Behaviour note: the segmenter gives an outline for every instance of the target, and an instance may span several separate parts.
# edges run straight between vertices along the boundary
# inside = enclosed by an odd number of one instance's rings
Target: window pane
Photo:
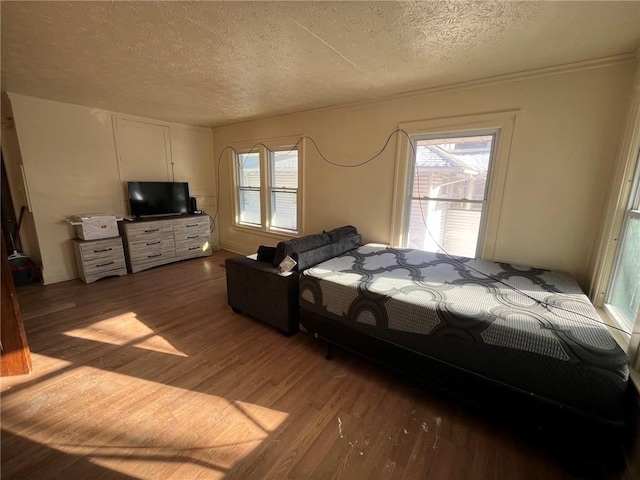
[[[260,188],[260,163],[259,152],[253,153],[241,153],[237,155],[238,167],[238,178],[239,186],[246,187],[253,187]]]
[[[292,231],[297,231],[297,192],[289,192],[273,191],[271,199],[272,212],[271,225],[272,228],[287,230]]]
[[[276,151],[272,153],[272,188],[293,188],[298,189],[298,154],[297,150],[287,150],[285,151]]]
[[[483,136],[472,136],[423,140],[418,140],[416,144],[416,160],[412,196],[418,198],[425,197],[455,199],[486,200],[486,183],[492,145],[494,138],[493,134]]]
[[[629,218],[623,238],[624,238],[618,260],[618,263],[612,285],[609,303],[626,323],[625,328],[630,332],[637,316],[640,305],[640,218]]]
[[[445,250],[448,254],[475,258],[482,211],[479,205],[460,202],[453,202],[420,200],[411,200],[408,234],[407,239],[407,247],[434,252],[441,252]]]
[[[239,219],[240,223],[245,223],[255,225],[261,225],[260,196],[260,192],[255,190],[251,190],[239,189]]]

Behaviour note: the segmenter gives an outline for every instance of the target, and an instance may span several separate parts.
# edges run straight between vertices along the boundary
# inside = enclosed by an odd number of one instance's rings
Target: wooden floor
[[[441,397],[353,355],[337,350],[333,361],[326,361],[324,344],[302,332],[289,338],[254,320],[233,313],[226,303],[224,258],[230,254],[218,251],[212,257],[187,261],[88,285],[77,280],[45,287],[29,286],[18,289],[33,360],[33,374],[2,379],[2,479],[132,479],[394,479],[552,479],[575,478],[576,472],[543,442],[486,418],[467,407]],[[636,478],[634,468],[624,465],[615,478]],[[591,471],[587,476],[603,476],[603,471]]]

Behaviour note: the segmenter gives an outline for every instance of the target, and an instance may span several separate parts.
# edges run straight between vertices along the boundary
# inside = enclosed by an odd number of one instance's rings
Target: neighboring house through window
[[[492,146],[495,142],[496,132],[490,132],[483,135],[472,133],[463,136],[436,138],[416,136],[412,139],[415,152],[409,176],[411,186],[409,202],[406,241],[407,247],[436,252],[445,251],[453,255],[476,257],[481,244],[480,239],[483,228],[482,222],[487,203],[487,179],[492,165],[491,158]]]
[[[493,258],[512,133],[516,115],[514,111],[505,113],[409,123],[400,126],[409,136],[401,136],[397,165],[392,232],[392,242],[400,246],[467,257]]]
[[[236,225],[266,231],[288,234],[297,234],[301,229],[301,211],[299,207],[302,142],[296,148],[294,139],[290,145],[285,140],[278,141],[275,148],[265,146],[266,142],[256,142],[255,146],[245,150],[240,148],[235,158],[236,214]]]

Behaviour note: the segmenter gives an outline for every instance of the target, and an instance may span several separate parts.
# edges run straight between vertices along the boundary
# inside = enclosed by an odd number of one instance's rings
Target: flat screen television
[[[138,218],[160,216],[184,214],[189,213],[190,207],[190,201],[188,183],[184,182],[127,182],[128,192],[131,216]]]

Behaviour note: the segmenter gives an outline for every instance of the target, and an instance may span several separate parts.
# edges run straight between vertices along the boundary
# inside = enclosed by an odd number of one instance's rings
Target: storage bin
[[[115,237],[119,236],[117,221],[118,220],[116,216],[108,215],[78,215],[70,218],[70,224],[75,225],[77,237],[84,240],[92,240]]]
[[[9,261],[15,286],[18,287],[30,284],[36,273],[36,265],[31,261],[29,257],[23,256],[25,257],[10,258]]]

